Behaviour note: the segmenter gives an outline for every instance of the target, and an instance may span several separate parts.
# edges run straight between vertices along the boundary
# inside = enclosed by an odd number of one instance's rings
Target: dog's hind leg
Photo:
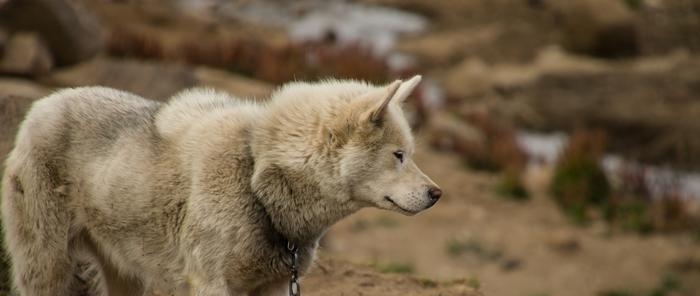
[[[86,276],[91,283],[92,290],[90,295],[101,296],[122,296],[145,295],[143,291],[144,289],[142,284],[137,278],[126,276],[118,271],[117,267],[111,262],[97,246],[94,240],[92,240],[86,232],[81,232],[76,238],[76,244],[84,251],[87,256],[86,260],[89,264]]]
[[[66,199],[65,188],[57,176],[55,167],[46,162],[38,162],[27,155],[22,155],[26,157],[12,159],[7,162],[8,167],[4,175],[2,185],[2,212],[6,246],[12,261],[13,282],[20,295],[42,296],[47,295],[71,295],[71,287],[76,267],[69,253],[71,213]]]

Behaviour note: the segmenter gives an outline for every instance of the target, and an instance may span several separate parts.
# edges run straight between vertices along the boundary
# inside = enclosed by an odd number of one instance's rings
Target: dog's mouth
[[[384,200],[389,202],[393,207],[397,209],[404,214],[413,215],[417,214],[420,211],[412,211],[405,208],[396,203],[392,198],[388,196],[384,196]]]

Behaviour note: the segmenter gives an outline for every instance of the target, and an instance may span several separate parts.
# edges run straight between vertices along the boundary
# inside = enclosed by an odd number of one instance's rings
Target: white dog
[[[287,295],[292,270],[304,273],[311,262],[320,236],[336,221],[364,207],[372,206],[412,215],[432,206],[441,197],[441,190],[413,163],[414,141],[400,105],[421,80],[419,75],[406,82],[397,81],[383,87],[355,81],[327,81],[319,83],[290,83],[278,90],[267,104],[255,104],[209,90],[197,89],[182,92],[163,105],[128,93],[101,87],[66,89],[36,102],[21,126],[2,181],[2,211],[6,243],[12,260],[14,283],[21,295],[70,295],[77,285],[75,276],[87,263],[96,280],[95,293],[113,295]]]

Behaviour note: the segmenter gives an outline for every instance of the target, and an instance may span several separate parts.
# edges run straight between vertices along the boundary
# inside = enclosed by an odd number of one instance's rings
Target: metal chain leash
[[[287,249],[289,253],[291,260],[290,270],[291,272],[291,278],[289,284],[289,296],[301,296],[300,285],[298,279],[298,248],[293,242],[287,241]]]

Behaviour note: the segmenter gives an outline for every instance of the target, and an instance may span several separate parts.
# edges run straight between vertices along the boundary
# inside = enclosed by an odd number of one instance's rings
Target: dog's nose
[[[439,200],[442,195],[442,192],[440,188],[434,187],[431,186],[428,190],[428,193],[429,197],[433,203],[435,203]]]

